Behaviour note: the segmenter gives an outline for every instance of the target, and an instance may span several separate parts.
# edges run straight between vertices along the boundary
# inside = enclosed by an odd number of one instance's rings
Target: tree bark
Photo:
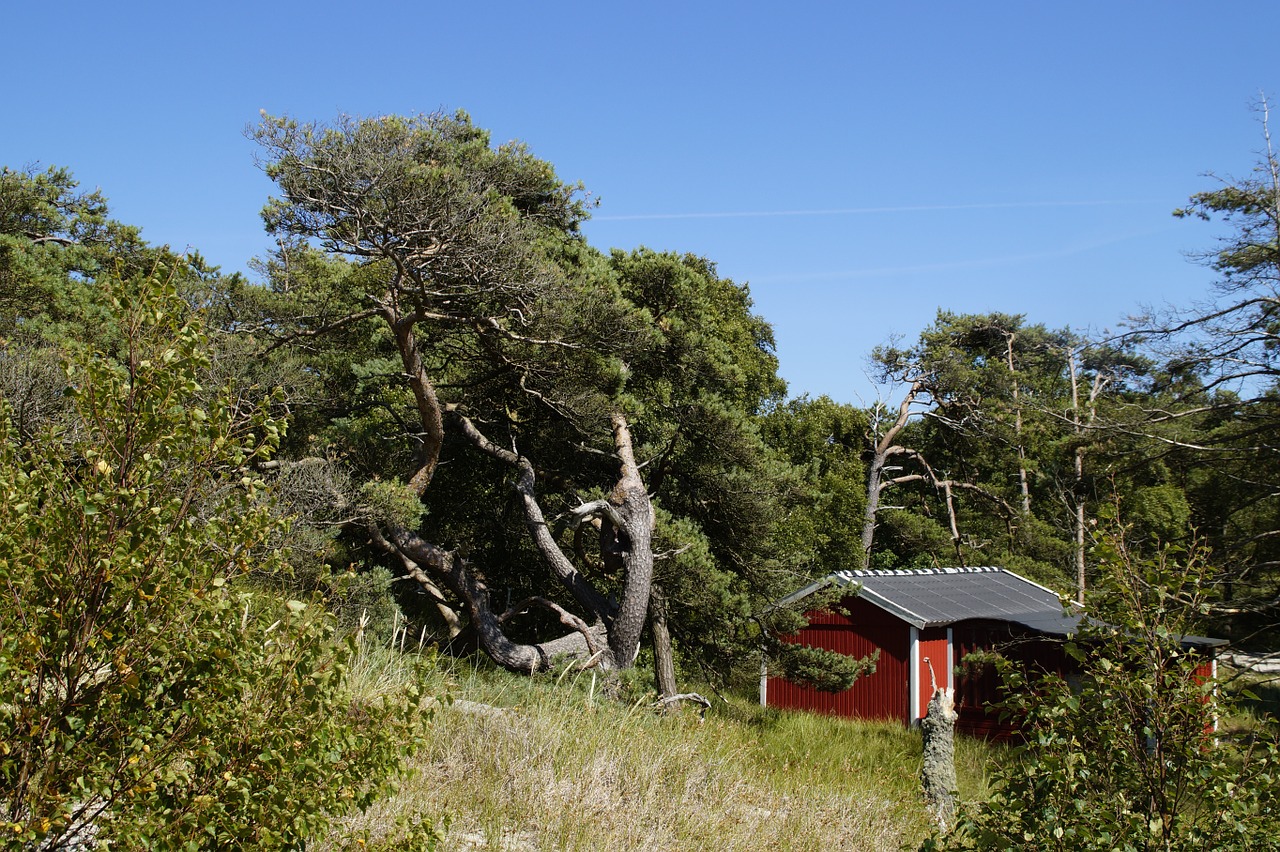
[[[660,697],[667,698],[678,694],[671,639],[667,624],[667,602],[660,586],[654,584],[651,589],[650,610],[650,624],[655,660],[655,685]]]
[[[1007,519],[1016,515],[1016,510],[999,496],[978,485],[958,480],[940,478],[924,456],[918,451],[904,446],[895,446],[885,449],[879,461],[879,469],[874,464],[869,480],[876,487],[873,493],[869,488],[868,501],[868,520],[863,532],[864,550],[863,568],[868,566],[870,551],[867,545],[874,530],[874,518],[870,515],[879,509],[879,493],[892,486],[913,482],[928,483],[941,493],[944,507],[947,515],[949,531],[958,565],[964,568],[963,541],[959,528],[958,516],[954,499],[954,490],[959,489],[981,496],[1003,510]],[[918,465],[923,472],[906,474],[888,479],[882,477],[880,472],[889,456],[900,455]]]
[[[955,815],[955,793],[957,786],[954,753],[954,729],[958,716],[954,708],[954,697],[951,688],[940,688],[936,688],[922,723],[923,757],[921,776],[924,796],[933,820],[941,831],[946,831]]]
[[[712,707],[710,700],[698,693],[680,693],[663,697],[656,702],[655,706],[667,712],[674,712],[678,709],[681,702],[698,704],[700,721],[705,721],[706,712]]]
[[[1015,418],[1015,436],[1018,460],[1022,514],[1028,517],[1031,513],[1031,501],[1026,456],[1026,450],[1023,440],[1023,424],[1020,391],[1014,357],[1014,344],[1016,333],[1005,332],[1007,364],[1010,375]]]
[[[404,369],[414,396],[422,431],[418,453],[418,468],[409,480],[409,486],[418,497],[423,495],[435,471],[444,439],[443,408],[423,364],[413,329],[416,321],[415,316],[401,317],[391,305],[383,305],[382,314],[393,332]]]
[[[1097,413],[1097,401],[1110,380],[1099,371],[1093,378],[1088,398],[1089,410],[1087,420],[1082,419],[1079,383],[1079,368],[1076,349],[1067,352],[1067,359],[1071,390],[1073,430],[1080,442],[1075,449],[1073,463],[1074,471],[1073,489],[1074,559],[1077,578],[1077,602],[1083,605],[1085,601],[1086,585],[1086,526],[1085,463],[1086,449],[1083,443],[1085,428],[1093,426]]]
[[[632,666],[638,653],[641,634],[648,613],[654,565],[651,541],[655,523],[654,510],[636,464],[631,437],[626,419],[621,413],[612,416],[615,446],[621,461],[621,476],[608,501],[617,510],[604,517],[601,532],[601,548],[607,563],[615,560],[626,573],[621,601],[609,631],[609,645],[613,653],[615,663],[620,669]]]
[[[517,468],[516,491],[520,497],[527,529],[534,543],[553,573],[580,606],[597,618],[607,622],[612,615],[612,606],[578,570],[560,548],[552,534],[536,496],[536,473],[530,461],[514,452],[498,446],[481,433],[468,418],[455,411],[454,416],[464,435],[472,445],[489,455]]]
[[[600,517],[600,546],[607,567],[624,577],[621,601],[615,606],[582,575],[555,540],[536,497],[536,475],[531,462],[516,452],[497,446],[479,431],[467,417],[453,412],[464,435],[478,449],[517,468],[516,490],[521,499],[529,534],[554,574],[585,610],[592,614],[607,638],[607,651],[600,660],[606,668],[628,668],[634,664],[648,610],[654,563],[651,542],[655,519],[653,508],[636,464],[631,436],[625,417],[619,413],[612,416],[615,447],[621,463],[620,478],[608,499],[581,507],[582,517]],[[486,651],[492,644],[501,654],[509,653],[497,636],[489,636],[479,623],[476,630]],[[470,602],[472,590],[461,581],[454,586]],[[501,634],[500,623],[495,618],[492,628]]]
[[[505,634],[501,617],[493,611],[486,586],[457,554],[443,549],[423,539],[416,533],[403,529],[393,530],[390,540],[391,544],[418,566],[428,566],[450,591],[462,601],[479,644],[494,661],[508,670],[522,674],[530,674],[547,669],[555,657],[566,656],[585,658],[593,653],[592,648],[603,648],[606,634],[603,624],[590,625],[585,631],[576,626],[573,632],[546,642],[530,644],[515,643]],[[411,569],[410,574],[421,583],[433,581],[419,567],[416,572]]]
[[[502,630],[502,618],[492,609],[487,588],[459,556],[427,541],[411,530],[396,527],[383,541],[399,555],[408,572],[423,588],[439,597],[435,580],[439,579],[462,603],[480,646],[498,664],[514,672],[529,674],[545,669],[558,655],[589,656],[603,643],[591,641],[590,630],[583,623],[572,624],[562,609],[562,622],[574,628],[574,632],[544,643],[527,644],[512,642]],[[409,481],[409,487],[419,498],[425,493],[436,468],[444,439],[443,406],[425,369],[414,332],[417,315],[401,315],[389,295],[380,305],[380,313],[393,332],[402,364],[415,400],[421,430],[416,469]],[[528,492],[532,492],[532,469],[529,465]],[[458,624],[450,623],[451,634],[460,629]],[[599,609],[589,607],[599,623]],[[598,596],[588,597],[593,603],[604,600]],[[603,636],[603,624],[595,628]],[[539,528],[545,534],[545,522]],[[567,584],[574,589],[572,578]]]
[[[512,642],[502,629],[506,616],[494,613],[486,586],[461,558],[430,543],[411,530],[394,528],[383,542],[399,555],[411,577],[429,591],[437,591],[436,579],[462,601],[479,644],[499,665],[516,672],[530,673],[545,669],[556,655],[567,654],[592,658],[607,668],[628,668],[634,663],[648,607],[653,568],[651,541],[655,516],[636,463],[627,421],[620,413],[612,416],[615,446],[621,462],[621,476],[608,501],[599,504],[602,551],[625,573],[623,595],[616,606],[590,583],[558,546],[537,500],[535,472],[531,461],[490,441],[470,420],[439,400],[422,360],[414,330],[420,314],[402,314],[391,295],[379,303],[379,312],[391,329],[416,405],[420,428],[417,468],[409,480],[409,488],[421,498],[432,479],[444,441],[444,414],[452,411],[464,436],[475,448],[517,468],[516,491],[520,497],[529,534],[554,575],[589,615],[590,624],[547,600],[541,599],[573,632],[545,643],[527,644]]]
[[[869,567],[881,495],[886,485],[881,482],[887,459],[894,453],[896,438],[909,421],[910,407],[924,387],[923,381],[916,380],[900,404],[894,421],[886,430],[883,436],[876,436],[874,428],[871,437],[873,453],[868,475],[867,499],[861,539],[862,550],[860,567],[865,570]]]
[[[944,491],[945,502],[949,523],[949,529],[959,568],[965,566],[962,548],[962,540],[959,530],[952,489],[952,484],[949,480],[941,483]]]

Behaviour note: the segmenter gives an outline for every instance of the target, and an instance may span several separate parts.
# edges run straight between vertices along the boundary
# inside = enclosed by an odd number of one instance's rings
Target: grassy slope
[[[399,794],[344,827],[344,834],[366,830],[375,839],[395,815],[410,812],[449,822],[446,849],[631,850],[698,849],[735,850],[869,850],[915,848],[928,831],[918,787],[919,735],[895,726],[763,710],[749,705],[719,702],[703,723],[692,710],[669,716],[655,714],[643,698],[632,704],[601,698],[589,671],[559,678],[525,679],[494,673],[456,675],[448,690],[456,704],[437,710],[428,748]],[[961,741],[958,757],[961,794],[968,799],[985,795],[981,769],[990,755],[983,744]],[[395,680],[394,666],[381,671],[387,684]],[[337,840],[328,848],[357,848]],[[491,713],[477,703],[506,709]]]

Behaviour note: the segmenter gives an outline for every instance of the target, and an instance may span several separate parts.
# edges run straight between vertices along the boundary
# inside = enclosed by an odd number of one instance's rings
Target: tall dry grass
[[[426,816],[445,828],[441,849],[570,850],[890,850],[916,847],[929,830],[918,787],[919,737],[896,726],[861,723],[722,704],[702,722],[694,712],[660,716],[644,698],[628,703],[602,697],[589,672],[558,678],[515,678],[497,673],[456,675],[448,690],[455,700],[437,708],[427,749],[397,796],[380,803],[342,829],[347,838],[364,832],[373,841],[405,813]],[[984,746],[965,742],[960,755],[962,795],[983,796],[981,768],[986,758]],[[382,688],[388,683],[386,667],[370,664],[367,671]],[[356,848],[336,837],[328,848]]]

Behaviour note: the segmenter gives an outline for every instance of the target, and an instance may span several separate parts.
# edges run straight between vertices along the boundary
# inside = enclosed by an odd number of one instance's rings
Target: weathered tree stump
[[[952,688],[936,688],[928,707],[926,716],[922,722],[923,744],[923,762],[921,774],[924,796],[932,817],[941,830],[946,831],[955,815],[955,793],[957,785],[954,752],[954,730],[958,715],[955,710]]]

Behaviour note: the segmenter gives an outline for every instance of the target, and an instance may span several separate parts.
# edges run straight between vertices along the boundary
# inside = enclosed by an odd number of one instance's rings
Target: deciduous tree
[[[1027,741],[998,769],[992,798],[963,812],[953,833],[925,845],[929,849],[1170,850],[1268,850],[1280,848],[1274,825],[1280,812],[1280,756],[1273,741],[1249,736],[1240,740],[1213,734],[1224,701],[1215,682],[1196,676],[1205,656],[1188,648],[1184,638],[1199,631],[1216,595],[1217,573],[1202,550],[1168,547],[1138,552],[1119,530],[1098,544],[1099,573],[1086,624],[1066,650],[1084,669],[1076,682],[1002,666],[1010,696],[1006,710],[1025,720]]]
[[[416,693],[389,698],[379,706],[355,707],[344,683],[349,647],[333,641],[331,621],[304,601],[285,601],[245,583],[246,576],[281,559],[275,547],[282,526],[252,465],[271,456],[283,426],[262,407],[245,404],[226,388],[208,393],[198,383],[208,366],[208,342],[167,273],[127,280],[99,279],[98,299],[118,350],[82,346],[70,355],[63,380],[72,404],[67,416],[19,439],[4,406],[0,407],[0,747],[0,847],[17,849],[62,848],[74,837],[95,836],[121,849],[297,848],[345,810],[366,805],[385,790],[403,754],[414,750],[422,729]]]

